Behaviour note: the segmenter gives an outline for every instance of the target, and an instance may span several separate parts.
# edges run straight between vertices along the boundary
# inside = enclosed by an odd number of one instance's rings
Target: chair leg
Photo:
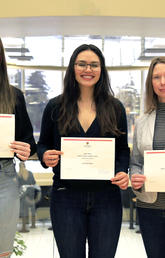
[[[31,228],[36,228],[35,221],[36,223],[36,219],[35,216],[32,216],[32,221]]]
[[[133,216],[134,204],[132,200],[132,198],[130,198],[130,224],[129,228],[132,229],[134,229],[133,223],[134,221],[133,220]]]

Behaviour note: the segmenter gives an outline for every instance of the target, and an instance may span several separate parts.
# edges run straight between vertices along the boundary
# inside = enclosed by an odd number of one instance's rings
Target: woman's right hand
[[[146,179],[146,177],[144,175],[140,174],[133,174],[131,177],[131,182],[133,189],[138,190],[136,189],[140,189],[143,185]]]
[[[58,163],[59,159],[59,155],[62,155],[63,153],[63,152],[55,150],[49,150],[45,152],[44,151],[43,157],[43,161],[46,165],[48,167],[55,167]]]

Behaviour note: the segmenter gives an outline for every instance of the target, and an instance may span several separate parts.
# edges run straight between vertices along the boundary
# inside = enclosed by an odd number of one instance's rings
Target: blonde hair
[[[29,173],[25,166],[25,163],[22,161],[20,161],[19,166],[19,171],[18,176],[21,177],[26,181],[28,179]]]
[[[145,109],[145,113],[151,113],[152,111],[157,109],[158,102],[158,98],[153,89],[152,80],[153,72],[154,68],[157,64],[161,64],[161,63],[165,64],[165,56],[159,56],[161,57],[157,57],[152,60],[150,65],[149,68],[146,81],[146,98]]]

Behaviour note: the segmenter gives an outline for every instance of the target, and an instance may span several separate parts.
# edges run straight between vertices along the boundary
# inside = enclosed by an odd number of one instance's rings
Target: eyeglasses
[[[100,64],[98,63],[94,63],[88,64],[84,62],[78,62],[76,63],[75,63],[77,70],[82,71],[87,69],[89,65],[91,67],[89,68],[93,71],[98,71],[100,67]]]

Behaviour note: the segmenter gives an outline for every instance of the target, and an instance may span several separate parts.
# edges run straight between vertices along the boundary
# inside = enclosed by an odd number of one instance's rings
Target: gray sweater
[[[153,142],[153,150],[161,150],[165,149],[165,103],[159,103],[158,106],[156,113],[156,117],[155,124]],[[154,203],[150,204],[139,200],[137,202],[137,206],[140,207],[156,209],[165,209],[165,193],[158,193],[157,199]]]

